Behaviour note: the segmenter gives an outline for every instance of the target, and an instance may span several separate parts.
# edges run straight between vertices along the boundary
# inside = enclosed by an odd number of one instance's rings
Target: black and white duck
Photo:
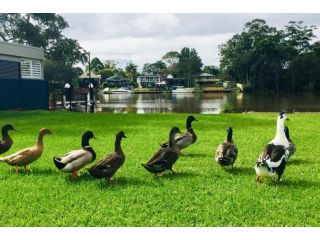
[[[169,144],[166,148],[162,148],[157,151],[153,156],[146,164],[142,164],[142,166],[150,172],[159,175],[164,172],[164,171],[169,170],[174,173],[176,173],[176,172],[172,167],[179,157],[180,153],[180,151],[175,141],[175,135],[180,132],[179,128],[175,127],[173,127],[170,132],[169,137]]]
[[[13,141],[9,135],[8,133],[10,130],[15,131],[17,130],[10,124],[7,124],[2,127],[2,140],[0,142],[0,154],[2,154],[8,151],[11,147],[13,143]]]
[[[238,154],[238,150],[236,145],[233,142],[232,135],[233,137],[233,129],[230,127],[228,127],[227,130],[227,140],[223,143],[218,146],[216,151],[215,160],[222,166],[232,166],[233,168],[233,165],[236,159]]]
[[[122,138],[127,138],[124,132],[122,131],[121,131],[116,134],[116,138],[115,143],[114,152],[110,153],[105,156],[97,163],[90,168],[88,170],[91,175],[97,178],[105,178],[110,184],[112,181],[112,177],[116,172],[123,164],[125,161],[125,155],[121,147],[121,142]]]
[[[285,125],[284,130],[285,134],[287,139],[288,139],[289,143],[289,149],[288,147],[289,153],[288,159],[289,158],[296,152],[296,147],[294,143],[292,141],[290,137],[289,130],[290,129],[286,126]]]
[[[199,121],[193,116],[188,116],[186,120],[186,129],[187,129],[186,133],[182,134],[183,135],[178,134],[176,135],[175,140],[175,141],[177,145],[180,150],[184,149],[197,141],[197,137],[192,127],[192,122],[195,121]],[[166,148],[168,146],[168,142],[167,142],[160,145],[162,148]]]
[[[76,178],[78,176],[77,171],[79,170],[88,164],[92,163],[96,158],[96,154],[92,147],[89,144],[89,140],[92,138],[96,139],[92,131],[87,131],[82,135],[82,139],[81,146],[82,144],[82,149],[76,150],[74,150],[68,153],[61,157],[53,157],[53,160],[56,167],[60,170],[67,173],[72,173],[72,178]]]
[[[278,116],[277,123],[277,129],[275,138],[268,144],[265,147],[256,162],[255,169],[257,175],[256,180],[260,183],[262,183],[262,177],[271,177],[278,176],[279,181],[284,172],[287,160],[288,160],[289,152],[288,147],[289,149],[289,142],[285,135],[284,128],[284,124],[287,118],[286,112],[281,112]]]

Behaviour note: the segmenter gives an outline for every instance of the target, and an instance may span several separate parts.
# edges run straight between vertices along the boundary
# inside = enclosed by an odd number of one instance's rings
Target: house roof
[[[78,78],[81,79],[90,79],[88,78],[96,79],[100,79],[100,77],[93,72],[91,71],[90,73],[91,77],[89,77],[89,73],[90,72],[86,71]]]
[[[203,73],[198,76],[202,77],[213,77],[214,75],[207,73]]]
[[[107,81],[130,81],[130,80],[121,76],[116,75],[111,77],[110,77],[105,80]]]

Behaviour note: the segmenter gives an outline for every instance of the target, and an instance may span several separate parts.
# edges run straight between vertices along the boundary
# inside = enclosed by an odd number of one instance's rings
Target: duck
[[[180,151],[186,148],[197,141],[197,137],[192,127],[192,122],[194,121],[198,121],[195,117],[191,115],[192,116],[188,116],[186,120],[186,126],[187,132],[182,135],[178,135],[175,137],[175,141]],[[163,148],[165,148],[168,146],[168,142],[164,142],[166,143],[161,144],[159,145]]]
[[[125,160],[125,155],[121,147],[121,141],[123,138],[127,138],[127,137],[123,131],[119,131],[116,135],[115,145],[114,150],[115,151],[111,153],[106,155],[97,163],[90,168],[88,170],[90,174],[94,177],[99,178],[105,178],[110,185],[112,181],[112,177],[120,167],[124,164]]]
[[[256,178],[257,182],[262,183],[263,181],[263,177],[277,177],[278,181],[280,181],[282,175],[283,175],[289,155],[289,142],[285,134],[284,129],[284,124],[287,119],[287,116],[285,112],[281,112],[278,116],[277,122],[276,135],[273,140],[266,145],[256,161],[255,169],[256,173]]]
[[[169,170],[173,173],[177,173],[172,167],[175,162],[176,162],[180,155],[180,150],[177,145],[175,139],[176,134],[181,132],[178,127],[174,127],[170,130],[169,137],[169,145],[165,148],[160,148],[152,157],[146,164],[142,164],[143,167],[150,172],[156,174],[156,176],[161,176],[161,175],[164,171]]]
[[[46,128],[42,128],[39,132],[38,139],[35,145],[31,147],[27,148],[24,149],[10,155],[9,156],[0,158],[0,161],[4,162],[12,166],[16,166],[16,174],[18,174],[18,168],[19,166],[23,166],[25,171],[27,171],[27,165],[28,165],[37,160],[42,154],[44,149],[43,138],[46,135],[53,135],[53,134],[50,130]]]
[[[0,154],[2,154],[8,151],[11,147],[13,143],[13,141],[9,135],[8,133],[11,129],[13,131],[17,131],[11,124],[7,124],[2,127],[2,140],[0,142]]]
[[[289,134],[289,129],[286,125],[284,128],[284,130],[285,134],[287,139],[288,139],[289,143],[289,149],[288,147],[289,153],[288,159],[289,158],[296,152],[296,147],[295,145],[292,141]]]
[[[78,177],[79,176],[77,172],[79,170],[85,166],[93,162],[96,158],[96,154],[92,147],[89,145],[89,141],[91,138],[96,139],[92,131],[87,131],[83,133],[81,143],[82,149],[75,150],[71,151],[63,156],[61,157],[53,157],[53,160],[56,167],[63,172],[70,173],[72,173],[72,178],[74,179]]]
[[[233,165],[236,159],[238,154],[238,150],[236,145],[233,142],[232,137],[233,133],[233,129],[230,127],[228,127],[227,130],[227,140],[223,143],[218,146],[216,151],[215,160],[222,166],[229,166],[233,167]]]

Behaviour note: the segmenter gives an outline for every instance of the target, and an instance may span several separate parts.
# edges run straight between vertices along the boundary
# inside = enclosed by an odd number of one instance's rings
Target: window
[[[20,79],[20,75],[19,62],[16,62],[4,60],[0,60],[0,79]]]
[[[21,62],[21,76],[22,78],[26,78],[41,79],[41,62],[38,60],[32,60],[22,59]]]

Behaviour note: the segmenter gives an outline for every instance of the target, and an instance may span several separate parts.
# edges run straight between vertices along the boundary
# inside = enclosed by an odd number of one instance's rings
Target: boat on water
[[[171,91],[173,93],[192,93],[194,92],[194,88],[187,88],[183,86],[172,86]]]
[[[104,94],[111,94],[109,93],[114,94],[133,94],[134,92],[134,90],[133,89],[123,88],[125,87],[121,87],[117,89],[106,89],[106,87],[103,91]]]

